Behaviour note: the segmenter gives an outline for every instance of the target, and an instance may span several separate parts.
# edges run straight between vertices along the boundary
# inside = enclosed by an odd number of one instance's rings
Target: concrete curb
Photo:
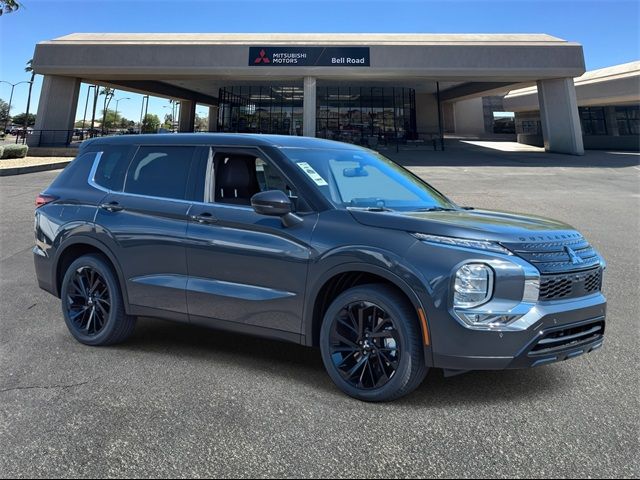
[[[59,169],[63,168],[71,162],[71,160],[67,161],[55,162],[44,164],[16,167],[4,168],[0,168],[0,177],[5,176],[9,176],[53,170]]]

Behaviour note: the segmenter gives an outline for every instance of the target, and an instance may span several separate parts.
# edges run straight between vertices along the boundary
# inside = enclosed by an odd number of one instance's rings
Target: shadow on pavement
[[[394,148],[380,149],[380,153],[394,160],[405,167],[438,166],[492,166],[559,167],[586,168],[620,168],[631,167],[640,165],[640,153],[634,152],[616,152],[589,150],[582,156],[578,156],[541,152],[519,151],[504,151],[454,140],[447,140],[444,151],[436,151],[425,149],[402,150],[397,153]]]
[[[189,357],[211,362],[212,366],[230,365],[273,376],[279,375],[328,393],[340,395],[325,371],[319,350],[289,343],[152,319],[142,318],[139,322],[137,330],[131,340],[117,348],[133,351]],[[398,405],[435,408],[451,405],[465,405],[494,404],[542,397],[568,383],[562,376],[562,372],[552,367],[524,370],[471,372],[446,379],[440,369],[432,369],[421,386],[412,394],[396,402]]]

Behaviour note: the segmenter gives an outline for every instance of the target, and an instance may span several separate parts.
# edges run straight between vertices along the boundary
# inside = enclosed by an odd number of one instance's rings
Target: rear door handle
[[[202,224],[213,224],[213,223],[217,222],[217,218],[212,215],[212,214],[208,212],[206,212],[196,215],[190,215],[190,219],[195,222]]]
[[[116,212],[124,210],[124,207],[122,206],[117,202],[113,201],[114,202],[104,203],[100,204],[100,208],[101,208],[110,212]]]

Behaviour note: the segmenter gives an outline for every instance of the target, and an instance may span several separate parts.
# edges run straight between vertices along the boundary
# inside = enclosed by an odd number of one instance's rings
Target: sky
[[[505,1],[457,0],[438,1],[422,0],[289,0],[283,1],[223,0],[127,0],[20,0],[24,7],[16,12],[0,16],[0,80],[14,83],[30,79],[23,66],[33,55],[35,43],[76,32],[236,32],[391,33],[544,33],[583,44],[587,71],[640,59],[640,1],[614,0],[509,0]],[[119,91],[115,98],[131,98],[119,102],[119,110],[125,117],[136,120],[140,117],[141,95]],[[15,86],[11,113],[15,115],[25,110],[28,84]],[[148,113],[155,113],[162,119],[170,109],[166,99],[151,99]],[[42,80],[38,75],[34,85],[31,112],[36,111]],[[82,118],[87,86],[81,88],[77,118]],[[11,86],[0,82],[0,98],[8,102]],[[206,107],[198,107],[197,113],[207,117]]]

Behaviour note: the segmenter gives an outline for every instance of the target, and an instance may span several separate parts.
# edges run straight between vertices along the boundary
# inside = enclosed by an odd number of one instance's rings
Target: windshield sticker
[[[328,184],[323,177],[318,174],[307,162],[298,162],[297,165],[319,186],[327,186]]]

